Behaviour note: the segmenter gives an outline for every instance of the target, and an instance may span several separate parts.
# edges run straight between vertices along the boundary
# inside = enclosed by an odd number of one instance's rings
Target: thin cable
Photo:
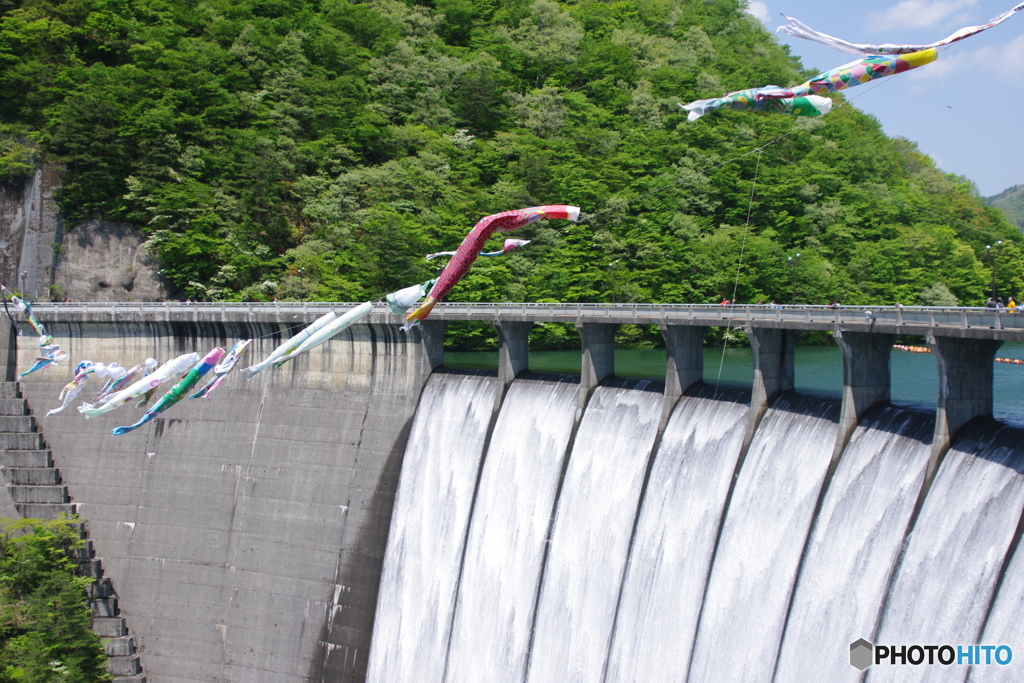
[[[752,210],[752,205],[755,194],[756,186],[761,158],[761,153],[759,153],[748,201],[748,208],[741,245],[741,249],[738,260],[733,292],[730,305],[735,303],[738,287],[738,283],[745,253],[745,243],[748,232]],[[726,330],[723,336],[723,348],[715,388],[715,395],[717,396],[718,391],[724,366],[724,362],[731,328],[732,318],[729,317]]]

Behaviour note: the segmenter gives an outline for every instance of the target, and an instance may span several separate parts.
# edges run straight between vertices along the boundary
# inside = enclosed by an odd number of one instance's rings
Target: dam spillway
[[[842,398],[792,393],[792,340],[771,329],[756,343],[754,388],[717,390],[699,382],[695,359],[702,334],[678,335],[668,329],[669,361],[664,384],[614,378],[607,333],[598,323],[584,330],[585,370],[579,378],[524,374],[522,328],[503,331],[507,366],[496,376],[440,370],[437,329],[404,338],[393,323],[375,319],[352,328],[320,350],[248,382],[234,376],[211,401],[187,401],[132,435],[110,437],[111,427],[126,423],[121,411],[89,421],[69,412],[42,421],[46,439],[115,588],[150,681],[383,681],[708,680],[720,651],[738,653],[725,667],[730,680],[803,680],[824,670],[851,677],[848,644],[857,637],[899,642],[903,630],[955,618],[934,636],[1018,645],[1021,631],[1011,616],[1022,602],[1019,551],[1022,428],[986,419],[983,395],[958,387],[957,378],[973,373],[969,346],[936,344],[946,363],[943,429],[935,415],[887,404],[876,375],[848,373]],[[250,361],[266,354],[303,318],[224,321],[194,315],[184,320],[43,320],[73,358],[133,363],[256,337]],[[20,384],[36,416],[51,408],[68,376],[38,372]],[[853,333],[844,337],[858,369],[880,365],[879,351]],[[943,612],[936,597],[956,589],[960,609]],[[18,346],[18,368],[30,362],[34,349]],[[800,657],[810,648],[822,653],[819,662]],[[928,600],[915,595],[926,576]],[[951,443],[936,450],[936,434]]]

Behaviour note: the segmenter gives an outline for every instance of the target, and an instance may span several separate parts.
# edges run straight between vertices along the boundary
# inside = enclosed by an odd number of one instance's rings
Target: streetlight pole
[[[26,285],[27,271],[21,271],[20,273],[21,283],[22,281],[21,291],[22,297],[27,297],[26,289]]]
[[[986,245],[985,249],[986,249],[987,260],[990,260],[991,274],[991,298],[994,302],[996,299],[996,262],[1003,245],[1003,241],[999,240],[996,244],[996,248],[995,252],[992,252],[991,245]]]
[[[791,271],[791,304],[795,304],[796,290],[795,292],[796,269],[800,261],[801,253],[796,253],[794,257],[788,257],[787,262]]]
[[[618,259],[608,265],[610,281],[612,292],[612,303],[617,303],[617,296],[615,272],[621,259]]]

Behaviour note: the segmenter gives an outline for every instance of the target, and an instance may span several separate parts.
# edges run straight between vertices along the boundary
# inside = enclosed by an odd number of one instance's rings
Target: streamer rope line
[[[753,201],[755,194],[761,159],[761,154],[759,153],[752,182],[751,189],[748,201],[748,206],[737,266],[732,295],[731,304],[735,302],[745,251],[745,244],[749,228]],[[715,395],[717,395],[724,366],[724,362],[729,339],[729,335],[732,325],[732,320],[730,316],[723,338],[722,353],[715,388]]]

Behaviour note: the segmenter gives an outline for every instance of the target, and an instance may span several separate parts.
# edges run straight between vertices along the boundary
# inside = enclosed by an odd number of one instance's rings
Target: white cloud
[[[751,0],[746,8],[746,12],[757,18],[763,23],[767,23],[769,19],[769,10],[767,4],[760,0]]]
[[[872,28],[876,30],[890,30],[927,28],[939,25],[954,15],[977,4],[978,0],[902,0],[894,6],[884,12],[873,15]]]
[[[911,93],[917,94],[949,85],[963,93],[974,93],[991,90],[991,80],[1000,81],[1004,86],[1008,84],[1024,85],[1024,34],[1003,45],[988,46],[972,51],[963,50],[958,53],[950,51],[941,54],[938,60],[923,67],[893,78],[906,79]]]
[[[910,92],[916,94],[935,89],[944,85],[950,80],[955,78],[965,70],[970,70],[976,59],[971,55],[962,54],[944,55],[934,62],[913,70],[903,76],[897,75],[892,78],[905,78],[910,85]]]
[[[1008,43],[996,46],[987,46],[974,53],[973,67],[980,71],[997,76],[999,78],[1018,84],[1024,84],[1024,33]]]

